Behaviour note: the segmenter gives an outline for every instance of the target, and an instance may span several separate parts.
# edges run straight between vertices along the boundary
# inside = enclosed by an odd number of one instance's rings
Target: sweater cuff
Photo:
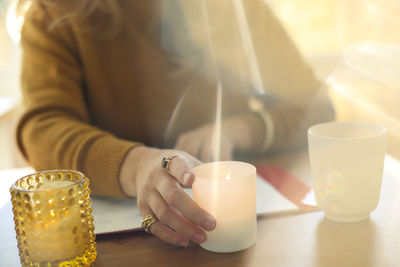
[[[97,195],[124,198],[128,198],[123,192],[119,180],[119,175],[122,164],[127,154],[134,147],[139,146],[142,144],[108,137],[99,140],[91,147],[86,158],[84,170],[90,181],[90,187],[93,193]]]

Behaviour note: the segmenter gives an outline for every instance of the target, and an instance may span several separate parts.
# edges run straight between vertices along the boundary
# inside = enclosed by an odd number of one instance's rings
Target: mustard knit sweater
[[[107,14],[99,12],[84,20],[68,20],[49,30],[52,22],[58,17],[58,13],[34,0],[25,18],[21,41],[23,49],[22,76],[22,86],[24,101],[24,112],[18,124],[17,137],[19,148],[30,163],[36,170],[61,168],[81,170],[87,174],[91,182],[91,189],[95,194],[124,197],[117,179],[121,164],[130,149],[141,144],[163,148],[171,147],[179,134],[213,120],[215,116],[215,83],[199,75],[202,63],[201,56],[198,62],[185,64],[160,45],[161,17],[155,1],[121,1],[123,24],[117,35],[106,39],[97,38],[87,26],[100,25],[108,19]],[[255,17],[263,18],[266,27],[260,27],[259,23],[250,19],[249,24],[259,25],[253,33],[261,69],[273,73],[263,76],[263,82],[276,91],[292,92],[294,96],[311,96],[318,84],[310,70],[268,8],[260,6],[262,1],[244,1]],[[273,149],[281,149],[300,142],[304,140],[306,127],[314,123],[332,118],[332,109],[328,106],[321,106],[315,116],[305,116],[309,108],[309,102],[300,104],[282,106],[275,103],[265,107],[274,120],[275,130]],[[239,90],[228,90],[224,94],[223,115],[227,116],[248,111],[246,96]],[[242,85],[233,82],[233,87]],[[235,73],[232,69],[226,73]]]

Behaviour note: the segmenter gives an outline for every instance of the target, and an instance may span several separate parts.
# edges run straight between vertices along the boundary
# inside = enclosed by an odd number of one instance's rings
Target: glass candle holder
[[[22,266],[90,266],[95,260],[97,255],[90,195],[89,182],[88,178],[81,172],[69,170],[51,170],[40,172],[23,177],[14,183],[10,189],[19,254]]]

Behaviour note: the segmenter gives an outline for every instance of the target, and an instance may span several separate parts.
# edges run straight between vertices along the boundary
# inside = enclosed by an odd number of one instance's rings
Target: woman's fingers
[[[214,229],[216,223],[214,218],[204,210],[199,207],[183,190],[181,186],[175,181],[179,181],[182,185],[188,185],[193,183],[195,177],[192,171],[188,160],[182,157],[176,157],[170,162],[169,169],[170,176],[166,176],[164,180],[162,176],[160,181],[157,183],[156,187],[165,201],[175,209],[182,213],[183,216],[196,225],[200,226],[206,230],[210,230]],[[189,180],[185,179],[189,176]],[[192,160],[196,160],[193,157]],[[199,162],[195,162],[196,165]]]
[[[201,163],[195,158],[183,152],[170,150],[162,156],[171,158],[171,160],[167,165],[167,170],[162,170],[159,165],[154,165],[153,169],[149,172],[149,177],[146,182],[140,185],[141,190],[138,196],[138,206],[143,216],[153,214],[159,219],[149,227],[150,232],[166,242],[181,246],[187,246],[190,239],[197,243],[203,242],[206,237],[204,230],[211,230],[215,228],[216,223],[214,218],[204,210],[197,205],[184,191],[180,184],[186,186],[190,186],[193,182],[195,177],[192,171],[193,167]],[[175,155],[179,155],[176,157],[170,157]]]
[[[189,244],[189,240],[181,234],[172,230],[172,229],[165,225],[161,222],[157,221],[150,226],[150,232],[162,240],[171,244],[177,245],[178,246],[187,247]]]
[[[170,228],[161,222],[161,221],[158,220],[152,224],[149,228],[150,232],[159,238],[171,244],[177,245],[178,246],[187,247],[189,243],[189,239],[184,235],[181,233],[174,231]],[[138,202],[138,206],[141,213],[143,217],[144,217],[150,214],[155,214],[147,204],[143,205],[139,205],[139,203]]]
[[[167,204],[163,198],[157,193],[150,196],[149,203],[150,207],[156,216],[163,224],[167,225],[174,230],[197,243],[202,243],[206,237],[204,231],[199,228],[199,227],[194,225],[189,221],[181,215],[179,214]]]
[[[196,225],[200,226],[204,229],[209,231],[215,228],[216,222],[214,218],[204,210],[197,205],[184,191],[181,186],[177,183],[175,179],[171,177],[165,177],[165,179],[159,182],[156,187],[159,192],[164,200],[175,209],[180,212],[183,216]]]
[[[195,177],[194,173],[192,171],[193,166],[200,164],[200,163],[201,162],[194,158],[191,159],[191,163],[188,162],[188,159],[180,156],[178,156],[173,159],[170,163],[168,169],[169,167],[169,174],[175,178],[182,186],[189,187],[193,184]]]

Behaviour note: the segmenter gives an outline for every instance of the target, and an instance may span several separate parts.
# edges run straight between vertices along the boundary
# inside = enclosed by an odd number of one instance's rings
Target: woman
[[[191,186],[195,178],[192,169],[202,160],[221,159],[229,159],[234,151],[248,153],[276,150],[299,144],[304,138],[304,133],[300,137],[295,133],[303,132],[308,125],[331,118],[332,110],[322,105],[318,116],[303,118],[309,107],[309,100],[318,83],[268,9],[259,1],[246,1],[250,8],[268,19],[268,30],[276,36],[265,41],[265,51],[258,54],[261,59],[260,68],[267,71],[274,68],[274,75],[261,74],[265,83],[278,92],[292,91],[281,94],[286,106],[278,105],[277,101],[256,111],[249,109],[246,95],[236,87],[246,87],[246,78],[236,76],[222,45],[217,43],[212,48],[214,55],[207,57],[207,41],[185,32],[191,29],[190,23],[176,23],[177,14],[193,11],[190,1],[129,1],[119,0],[57,1],[34,0],[26,15],[22,33],[23,61],[22,82],[25,110],[17,129],[18,144],[26,159],[37,169],[67,168],[81,170],[89,176],[94,194],[122,197],[136,197],[140,211],[145,219],[146,229],[166,242],[185,247],[192,241],[199,243],[205,241],[205,232],[213,229],[216,224],[214,218],[191,200],[182,190],[182,186]],[[222,115],[221,138],[216,138],[214,120],[219,111]],[[211,67],[218,82],[213,81],[207,73]],[[265,38],[266,34],[254,32],[255,38]],[[173,16],[165,16],[164,10],[174,10]],[[299,101],[287,101],[286,95],[291,95]],[[214,104],[223,99],[221,111]],[[213,149],[221,141],[220,151]],[[174,47],[185,47],[175,52]]]

